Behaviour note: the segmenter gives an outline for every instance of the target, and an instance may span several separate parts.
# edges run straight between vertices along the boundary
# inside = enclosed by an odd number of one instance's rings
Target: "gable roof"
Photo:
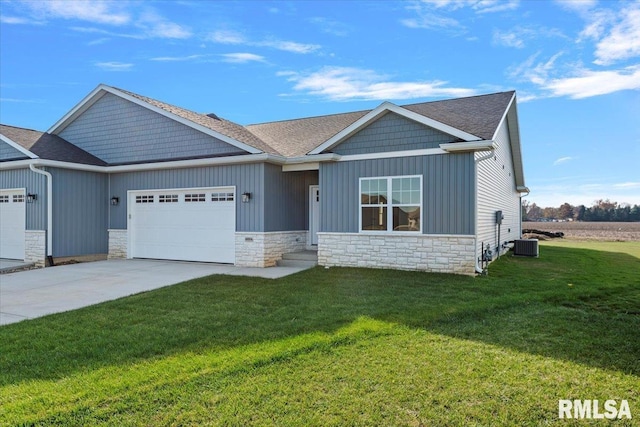
[[[218,139],[236,147],[251,154],[265,153],[278,154],[272,148],[265,144],[241,126],[229,121],[201,114],[133,93],[109,86],[101,84],[88,95],[47,131],[52,134],[57,134],[61,132],[79,116],[87,110],[105,94],[109,93],[129,101]]]
[[[5,125],[0,125],[0,134],[34,155],[29,158],[37,157],[43,159],[60,161],[83,164],[101,166],[106,166],[105,162],[93,155],[72,144],[56,135],[28,129]]]

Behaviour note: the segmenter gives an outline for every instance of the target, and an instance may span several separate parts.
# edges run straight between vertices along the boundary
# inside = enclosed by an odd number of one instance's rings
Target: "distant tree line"
[[[584,205],[574,206],[568,203],[564,203],[559,208],[549,207],[542,208],[525,200],[522,200],[522,217],[523,221],[551,221],[555,220],[594,221],[627,222],[640,221],[640,205],[619,204],[608,199],[604,200],[600,199],[595,201],[591,207],[585,207]]]

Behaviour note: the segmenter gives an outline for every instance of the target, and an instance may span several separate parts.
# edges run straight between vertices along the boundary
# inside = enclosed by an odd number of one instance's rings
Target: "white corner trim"
[[[191,121],[148,103],[142,100],[127,94],[107,85],[101,84],[95,89],[68,113],[48,130],[48,133],[56,134],[62,131],[76,118],[85,111],[106,93],[110,93],[121,98],[147,109],[184,125],[211,136],[252,154],[258,154],[263,152],[256,148]]]
[[[9,138],[4,136],[5,135],[0,135],[0,140],[4,142],[10,146],[23,154],[28,157],[32,159],[35,159],[39,157],[27,149],[26,149]]]
[[[385,102],[362,117],[355,122],[320,145],[308,153],[310,154],[318,154],[337,145],[341,142],[388,112],[392,112],[409,119],[464,140],[469,141],[479,140],[481,138],[438,121],[419,114],[406,109],[389,102]]]
[[[446,143],[440,144],[440,148],[449,153],[456,152],[483,151],[488,151],[497,148],[496,142],[492,140],[482,140],[480,141],[459,142],[455,143]]]

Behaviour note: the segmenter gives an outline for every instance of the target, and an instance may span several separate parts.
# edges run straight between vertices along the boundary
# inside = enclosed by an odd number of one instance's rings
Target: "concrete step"
[[[294,260],[309,261],[313,261],[317,262],[317,251],[309,250],[301,251],[287,253],[283,254],[283,260]]]
[[[289,267],[293,267],[310,268],[317,266],[317,261],[294,260],[286,259],[281,259],[283,260],[279,260],[275,263],[279,266]]]
[[[306,251],[301,251],[283,254],[283,258],[277,261],[277,265],[281,266],[302,267],[309,268],[313,267],[317,265],[317,251],[305,250]]]

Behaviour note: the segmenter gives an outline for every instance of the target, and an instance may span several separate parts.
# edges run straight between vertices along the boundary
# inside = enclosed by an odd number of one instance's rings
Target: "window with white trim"
[[[232,192],[215,192],[217,193],[212,193],[212,198],[211,200],[215,202],[218,201],[234,201],[234,193]]]
[[[135,203],[153,203],[154,201],[154,195],[137,195],[135,201]]]
[[[206,194],[204,193],[199,193],[195,194],[185,194],[185,202],[206,202]]]
[[[177,203],[178,201],[178,195],[176,194],[162,194],[158,196],[158,202],[161,203]]]
[[[422,176],[415,176],[384,177],[368,178],[360,178],[360,231],[397,232],[421,232],[422,190]]]

